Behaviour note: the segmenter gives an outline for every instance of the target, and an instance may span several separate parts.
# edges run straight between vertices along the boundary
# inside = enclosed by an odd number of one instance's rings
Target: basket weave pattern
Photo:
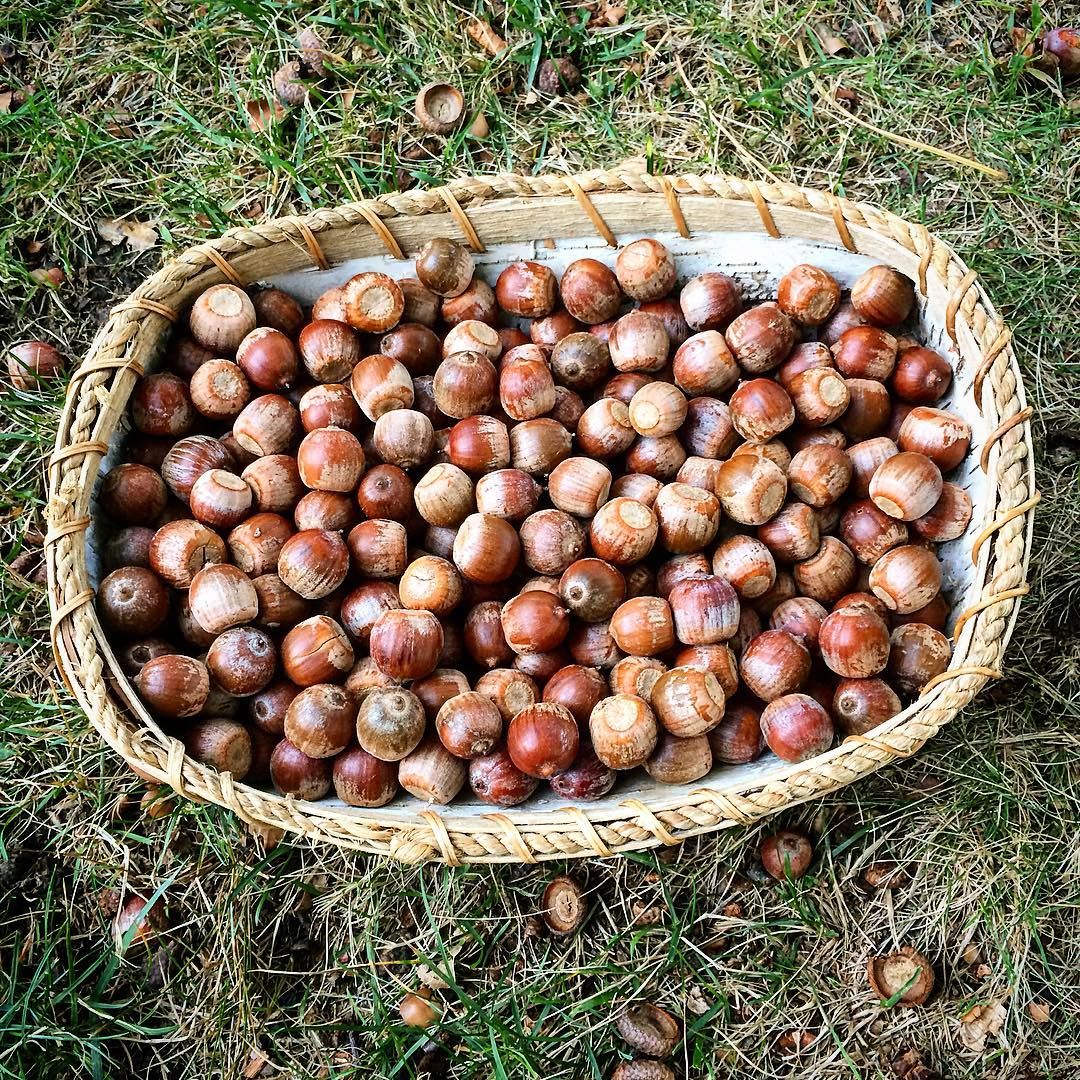
[[[441,189],[401,193],[231,232],[179,255],[114,310],[72,380],[49,469],[48,565],[53,645],[60,671],[101,736],[141,774],[169,785],[182,795],[228,807],[253,828],[278,829],[407,861],[532,861],[570,856],[601,855],[679,841],[694,834],[756,819],[836,789],[916,751],[998,674],[1025,584],[1035,492],[1029,416],[1008,331],[971,273],[950,248],[924,229],[870,205],[845,201],[823,192],[715,175],[653,176],[628,168],[563,177],[496,176],[455,181]],[[142,706],[116,661],[95,613],[86,555],[91,496],[99,468],[137,378],[158,356],[171,323],[203,289],[226,279],[248,284],[279,272],[331,265],[365,254],[413,252],[431,235],[459,234],[474,247],[536,235],[614,236],[611,230],[636,233],[716,228],[719,214],[728,230],[801,235],[875,255],[910,272],[921,294],[945,309],[945,324],[964,362],[977,372],[972,390],[992,434],[974,449],[988,478],[987,514],[971,550],[981,598],[958,618],[952,664],[912,706],[867,736],[851,737],[818,758],[773,770],[767,779],[706,786],[672,800],[606,802],[602,805],[476,815],[413,809],[417,803],[370,811],[300,802],[250,787],[186,757],[182,743],[164,733]]]

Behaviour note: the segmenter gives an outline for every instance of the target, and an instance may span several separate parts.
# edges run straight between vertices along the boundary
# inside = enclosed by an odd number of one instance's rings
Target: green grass
[[[1,393],[0,764],[0,1076],[239,1077],[256,1050],[267,1058],[263,1077],[415,1076],[606,1077],[621,1053],[611,1018],[616,1002],[641,993],[685,1018],[682,1073],[696,1077],[887,1078],[894,1054],[915,1046],[946,1077],[1068,1080],[1080,1074],[1080,869],[1075,852],[1080,806],[1080,617],[1076,306],[1080,269],[1080,90],[1034,76],[1008,43],[1014,8],[1006,3],[649,4],[631,0],[621,25],[588,29],[586,8],[511,0],[497,14],[475,2],[510,44],[497,59],[480,52],[463,32],[471,7],[418,2],[320,5],[309,13],[341,60],[324,90],[267,134],[248,130],[244,102],[269,95],[271,72],[290,55],[295,15],[276,3],[213,0],[200,6],[29,2],[0,15],[0,40],[15,43],[22,58],[0,69],[0,83],[37,85],[27,105],[0,118],[0,343],[40,334],[79,358],[108,308],[171,252],[235,224],[482,170],[569,171],[646,154],[655,169],[767,174],[880,203],[933,229],[965,255],[1012,326],[1035,416],[1042,504],[1027,599],[1004,678],[915,759],[780,819],[812,830],[819,851],[812,875],[794,884],[763,884],[754,853],[764,826],[690,842],[677,851],[574,864],[593,906],[584,931],[565,941],[534,933],[541,889],[558,867],[409,868],[289,842],[264,855],[227,813],[186,803],[164,820],[139,815],[140,785],[91,731],[52,670],[40,561],[42,469],[63,393]],[[866,957],[893,944],[912,944],[934,959],[939,990],[922,1010],[880,1007],[865,986]],[[416,88],[436,76],[457,82],[491,126],[490,138],[422,139],[410,111]],[[164,895],[172,928],[147,950],[135,942],[117,957],[102,891]],[[859,118],[1008,171],[1000,182],[860,129],[821,101],[813,79],[857,92]],[[419,984],[420,964],[441,975],[446,1016],[433,1041],[396,1023],[398,999]],[[579,94],[555,99],[528,90],[540,59],[572,52],[584,76]],[[102,242],[94,223],[117,216],[156,225],[161,247],[140,255]],[[1003,1003],[1006,1023],[978,1052],[963,1047],[961,1017],[976,1005]],[[860,870],[884,857],[913,866],[915,882],[892,894],[861,889]],[[808,38],[812,72],[802,68],[796,42],[822,23],[852,47],[829,58]],[[67,282],[48,292],[28,275],[38,265],[63,267]],[[782,1048],[791,1030],[813,1036],[798,1054]],[[1049,1023],[1033,1023],[1031,1002],[1049,1006]]]

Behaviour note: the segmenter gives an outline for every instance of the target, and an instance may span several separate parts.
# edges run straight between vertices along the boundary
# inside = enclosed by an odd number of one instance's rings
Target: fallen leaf
[[[425,963],[420,963],[416,969],[417,977],[422,984],[434,990],[441,990],[448,989],[450,984],[442,975]],[[455,976],[452,959],[449,970],[450,976]]]
[[[904,20],[903,11],[899,3],[894,0],[878,0],[876,7],[876,11],[879,18],[887,24],[898,26],[902,25]]]
[[[815,30],[824,52],[829,56],[834,56],[845,51],[851,51],[851,45],[827,24],[817,24]]]
[[[922,1052],[913,1048],[909,1048],[898,1053],[891,1061],[891,1069],[898,1080],[941,1080],[940,1074],[925,1062]]]
[[[855,112],[860,102],[860,98],[857,92],[846,88],[840,87],[835,92],[835,99],[845,108],[850,112]]]
[[[659,905],[646,903],[635,899],[631,904],[632,925],[642,927],[659,925],[663,919],[663,910]]]
[[[285,834],[284,830],[261,822],[253,821],[245,824],[246,832],[256,841],[256,845],[263,851],[268,852],[274,849],[284,838]],[[310,893],[305,892],[303,896],[310,901]]]
[[[975,942],[970,942],[964,948],[962,954],[962,958],[965,964],[969,965],[975,965],[981,962],[983,958],[980,947]]]
[[[613,27],[621,24],[626,14],[626,5],[615,0],[599,0],[589,21],[589,27],[604,26]]]
[[[1015,26],[1010,29],[1010,36],[1013,48],[1015,52],[1027,58],[1031,58],[1034,54],[1034,49],[1033,36],[1031,31],[1022,27]]]
[[[966,1048],[972,1051],[982,1053],[986,1048],[987,1040],[1001,1031],[1007,1017],[1007,1012],[1001,1001],[987,1005],[974,1007],[961,1017],[960,1039]]]
[[[1039,1024],[1044,1024],[1049,1022],[1051,1018],[1050,1008],[1046,1003],[1037,999],[1029,1003],[1028,1008],[1029,1015],[1034,1023]]]
[[[254,1080],[263,1070],[269,1063],[269,1059],[258,1050],[252,1050],[248,1064],[247,1063],[241,1075],[247,1080]]]
[[[124,236],[122,231],[119,227],[119,222],[114,219],[102,219],[97,222],[97,229],[99,236],[111,244],[116,245],[123,242]]]
[[[910,883],[911,877],[909,871],[892,860],[884,860],[870,864],[865,868],[862,874],[862,881],[867,888],[874,889],[896,889],[901,888]]]
[[[102,238],[114,246],[124,242],[133,250],[139,251],[148,250],[156,246],[159,238],[156,229],[148,223],[132,222],[116,219],[101,219],[96,222],[97,231]]]
[[[248,117],[248,128],[255,132],[265,132],[276,122],[280,121],[285,115],[285,111],[280,102],[275,99],[271,102],[264,99],[258,99],[247,102],[245,106]]]
[[[699,986],[695,984],[690,988],[685,1000],[685,1006],[687,1010],[695,1015],[700,1016],[708,1012],[712,1005]]]
[[[488,22],[478,18],[471,18],[466,25],[466,30],[469,36],[482,48],[492,56],[498,55],[508,47],[506,42],[491,26]]]
[[[781,1051],[788,1053],[797,1053],[810,1047],[816,1039],[818,1033],[811,1030],[793,1029],[779,1035],[778,1046]]]
[[[13,97],[13,91],[0,91],[0,115],[10,114]]]
[[[55,288],[62,284],[65,278],[63,270],[58,267],[34,269],[30,273],[30,277],[39,284],[50,287]]]

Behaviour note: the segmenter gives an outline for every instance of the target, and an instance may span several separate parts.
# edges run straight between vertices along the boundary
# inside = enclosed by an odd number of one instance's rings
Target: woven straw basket
[[[60,670],[98,732],[138,772],[184,795],[228,807],[264,836],[282,830],[405,861],[506,862],[610,854],[680,841],[688,836],[757,819],[829,792],[918,750],[991,679],[998,677],[1025,584],[1035,492],[1029,417],[1009,333],[972,273],[950,248],[924,229],[874,207],[779,183],[758,183],[717,175],[662,178],[625,168],[576,176],[469,178],[435,190],[406,192],[234,231],[182,253],[116,307],[72,381],[49,469],[50,529],[47,540],[53,643]],[[847,286],[866,266],[883,261],[909,275],[917,284],[920,330],[926,341],[951,357],[956,374],[947,406],[973,424],[973,448],[960,481],[974,498],[975,516],[967,535],[942,548],[946,585],[954,606],[952,667],[927,685],[918,701],[865,737],[850,737],[825,754],[793,766],[769,756],[751,765],[719,769],[693,786],[667,787],[628,777],[602,801],[568,808],[550,794],[502,814],[469,802],[429,810],[408,797],[378,810],[353,809],[334,802],[304,803],[250,787],[186,757],[181,743],[161,731],[124,677],[95,613],[95,480],[115,456],[125,407],[138,375],[155,365],[172,324],[202,290],[228,279],[243,284],[272,280],[307,300],[365,267],[379,266],[396,277],[412,276],[411,263],[398,262],[438,234],[463,238],[476,252],[481,274],[526,254],[560,267],[583,251],[611,262],[615,241],[655,235],[674,249],[683,275],[720,267],[740,277],[749,296],[769,296],[780,273],[798,261],[813,261],[831,270]]]

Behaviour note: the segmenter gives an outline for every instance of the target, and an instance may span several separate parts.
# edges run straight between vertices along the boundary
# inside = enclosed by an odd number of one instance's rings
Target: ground
[[[581,932],[562,940],[536,930],[540,891],[559,867],[416,868],[284,842],[266,854],[227,813],[183,802],[161,817],[139,811],[143,787],[97,737],[57,679],[48,644],[48,610],[40,572],[42,461],[52,440],[63,391],[2,392],[0,780],[0,1075],[93,1077],[606,1076],[621,1054],[612,1018],[618,1001],[640,993],[686,1021],[678,1073],[690,1077],[1063,1078],[1080,1076],[1080,901],[1077,823],[1080,818],[1080,607],[1075,596],[1080,550],[1077,293],[1080,280],[1080,91],[1031,68],[1022,31],[1067,18],[1066,4],[1032,12],[1003,2],[743,4],[603,0],[578,8],[537,0],[471,8],[420,2],[318,5],[302,16],[325,33],[337,73],[311,101],[265,131],[250,131],[246,103],[270,96],[270,74],[291,55],[300,12],[260,0],[212,0],[199,6],[29,0],[0,14],[0,90],[33,92],[0,96],[0,343],[43,335],[80,358],[109,306],[172,252],[232,225],[447,177],[494,170],[567,172],[645,155],[655,170],[708,170],[784,179],[879,203],[936,231],[967,257],[1012,327],[1034,415],[1042,505],[1037,519],[1031,583],[1003,679],[913,760],[779,819],[812,832],[818,850],[811,874],[795,884],[763,881],[755,849],[774,822],[635,857],[570,865],[587,889],[592,912]],[[906,943],[932,958],[939,987],[922,1009],[883,1008],[866,988],[867,957]],[[457,82],[491,134],[423,139],[410,110],[418,86],[438,76]],[[169,929],[117,956],[109,929],[118,894],[164,898]],[[439,975],[446,1018],[429,1037],[397,1022],[400,996]],[[539,62],[571,55],[583,78],[574,94],[540,90]],[[864,888],[862,870],[882,858],[909,866],[914,881],[893,891]],[[893,141],[858,120],[1005,171],[1007,180]],[[489,20],[508,48],[494,57],[465,33],[469,15]],[[30,274],[56,266],[65,280],[52,290]],[[105,219],[137,225],[128,243]]]

